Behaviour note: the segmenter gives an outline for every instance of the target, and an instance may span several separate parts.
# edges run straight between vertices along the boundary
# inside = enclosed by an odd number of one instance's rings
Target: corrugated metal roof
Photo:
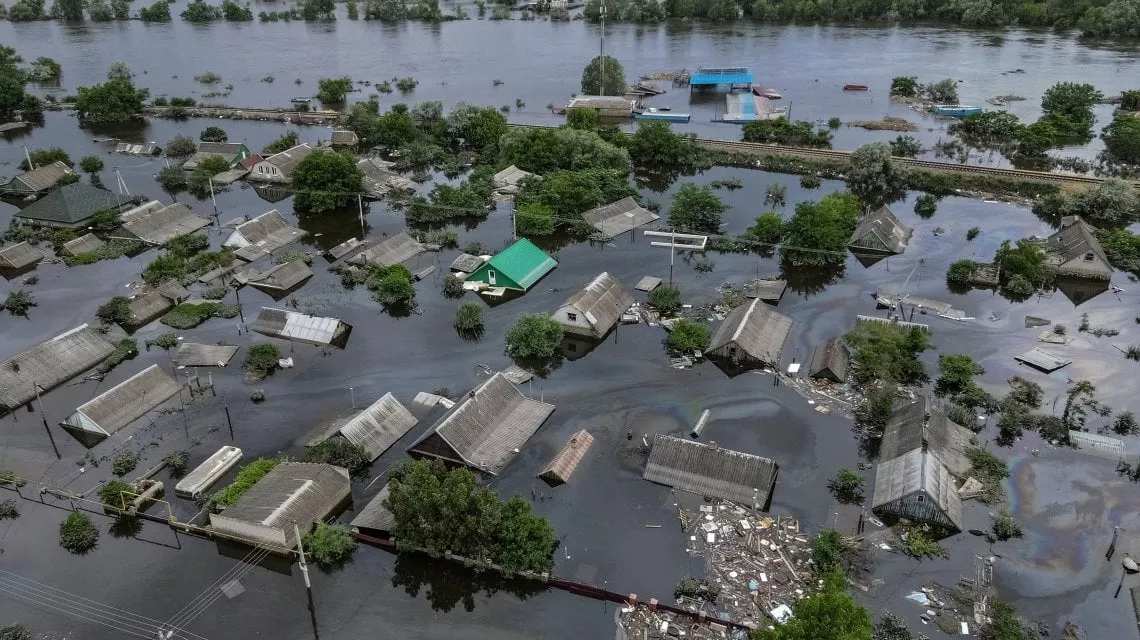
[[[585,456],[587,451],[595,439],[587,430],[580,430],[569,439],[547,465],[540,470],[538,476],[549,481],[563,483],[567,482]]]
[[[428,439],[438,435],[459,458],[452,460],[492,474],[497,474],[506,464],[515,449],[519,448],[532,436],[555,409],[554,405],[527,398],[498,371],[464,397],[429,431],[408,450],[423,455],[443,456],[422,446]]]
[[[66,256],[74,256],[82,253],[95,252],[107,244],[92,233],[87,233],[68,242],[61,246],[60,254]]]
[[[343,348],[342,343],[351,327],[335,318],[312,316],[286,310],[263,307],[250,329],[262,334],[319,345],[331,345]]]
[[[524,289],[528,288],[557,266],[557,262],[527,239],[523,237],[488,261],[489,267],[501,273]]]
[[[77,182],[62,187],[46,195],[15,215],[18,218],[68,225],[78,224],[90,218],[98,211],[104,209],[116,209],[129,202],[129,198],[117,196],[111,192],[83,182]]]
[[[1119,438],[1075,430],[1068,431],[1070,441],[1079,449],[1090,454],[1099,455],[1116,460],[1123,460],[1126,451],[1123,440]]]
[[[751,506],[754,502],[761,509],[768,503],[778,470],[776,463],[767,458],[662,434],[655,436],[643,479],[707,497],[724,499]]]
[[[358,514],[350,523],[351,527],[389,533],[395,525],[394,514],[383,504],[390,496],[390,485],[386,483],[380,491]]]
[[[208,219],[195,215],[185,204],[175,203],[156,208],[150,205],[122,213],[122,226],[125,231],[151,245],[164,245],[177,236],[192,233],[211,224]]]
[[[350,258],[348,262],[352,264],[386,267],[401,263],[425,251],[423,245],[405,232],[400,232]]]
[[[83,324],[78,327],[35,346],[6,360],[0,367],[0,412],[16,408],[34,399],[36,395],[33,384],[45,392],[95,366],[114,351],[114,346],[101,334]]]
[[[769,364],[777,364],[781,350],[791,330],[792,322],[790,318],[770,309],[759,299],[754,299],[749,303],[731,310],[712,338],[705,353],[711,353],[727,347],[731,343],[736,345],[746,353],[752,357]]]
[[[917,448],[891,460],[879,461],[871,507],[876,513],[908,518],[941,526],[951,525],[961,531],[963,522],[961,501],[958,495],[953,476],[935,453]]]
[[[659,216],[640,206],[633,197],[626,197],[616,202],[590,209],[582,214],[585,221],[607,236],[614,237],[659,219]]]
[[[916,448],[926,448],[935,452],[939,458],[953,473],[962,474],[969,470],[970,464],[965,454],[974,436],[970,430],[951,421],[941,407],[928,396],[920,396],[913,401],[895,408],[884,428],[879,454],[879,460],[888,460],[903,455]]]
[[[310,529],[317,522],[322,521],[351,499],[351,485],[348,470],[327,464],[282,462],[244,493],[237,502],[220,513],[210,515],[211,526],[218,531],[245,538],[252,538],[262,544],[293,548],[298,543],[293,531],[293,521],[297,522],[302,534]]]
[[[689,82],[692,86],[727,84],[751,84],[753,80],[753,73],[748,67],[727,67],[723,68],[713,67],[700,67],[690,75]]]
[[[1020,355],[1014,356],[1015,360],[1030,365],[1047,373],[1050,373],[1071,364],[1072,360],[1056,353],[1039,348],[1035,348]]]
[[[809,376],[814,377],[825,377],[837,382],[845,382],[849,361],[849,353],[841,337],[834,337],[815,348],[809,369]]]
[[[277,167],[283,176],[288,177],[291,173],[302,160],[317,150],[307,143],[303,143],[296,146],[268,157],[263,160],[263,162]]]
[[[885,251],[896,254],[900,254],[904,252],[913,233],[913,229],[902,224],[894,214],[884,206],[863,217],[859,223],[848,244],[849,247],[877,251]]]
[[[52,187],[65,175],[73,175],[74,173],[63,161],[55,161],[41,167],[19,174],[0,187],[0,193],[19,193],[30,194],[42,192]]]
[[[196,499],[202,495],[212,486],[231,468],[241,461],[243,453],[241,449],[233,446],[222,446],[221,448],[187,474],[176,484],[175,493],[178,495]]]
[[[179,394],[183,387],[156,365],[151,366],[77,408],[75,412],[64,421],[66,425],[85,431],[110,435],[125,427]]]
[[[390,392],[347,420],[334,421],[318,441],[338,433],[351,442],[363,448],[374,461],[419,422]]]
[[[523,170],[512,164],[508,167],[497,173],[493,177],[493,183],[496,188],[502,188],[510,186],[518,186],[521,181],[526,178],[535,176],[535,174]]]
[[[327,250],[326,255],[334,260],[338,260],[348,255],[358,248],[366,246],[369,244],[367,240],[361,241],[353,237]]]
[[[303,258],[290,262],[277,265],[267,271],[249,279],[249,284],[255,288],[275,292],[282,292],[290,290],[313,276],[313,271]]]
[[[240,348],[236,346],[212,345],[182,342],[173,356],[174,363],[180,366],[216,366],[223,367],[227,365]]]
[[[625,291],[619,281],[607,272],[602,272],[583,288],[571,296],[563,303],[563,307],[557,315],[561,319],[563,309],[570,308],[576,310],[592,327],[596,336],[604,336],[619,320],[621,316],[633,303],[633,296]]]
[[[613,96],[595,96],[579,95],[571,99],[566,107],[570,109],[580,108],[622,112],[631,114],[636,104],[634,100],[626,98]]]
[[[18,270],[23,269],[36,263],[43,259],[44,255],[38,250],[25,241],[0,250],[0,269]]]

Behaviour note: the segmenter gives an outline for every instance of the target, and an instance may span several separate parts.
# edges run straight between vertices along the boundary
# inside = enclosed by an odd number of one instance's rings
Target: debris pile
[[[659,608],[655,600],[648,603],[627,603],[618,613],[618,638],[626,640],[665,640],[673,638],[748,640],[748,635],[745,630],[728,626],[714,621],[700,618],[694,618]]]

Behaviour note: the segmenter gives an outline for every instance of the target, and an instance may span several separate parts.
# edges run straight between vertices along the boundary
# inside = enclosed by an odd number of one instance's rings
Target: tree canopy
[[[130,78],[115,77],[103,83],[89,87],[78,87],[75,105],[77,116],[81,121],[94,122],[121,122],[141,117],[145,101],[149,96],[149,89],[137,89]]]
[[[827,148],[831,146],[832,133],[825,129],[816,130],[812,122],[804,121],[789,122],[784,116],[769,120],[765,119],[752,121],[745,124],[743,128],[743,140],[753,142],[771,142],[785,145]]]
[[[852,153],[846,178],[848,189],[858,197],[868,209],[876,209],[904,198],[909,176],[907,169],[892,159],[892,150],[888,143],[869,143],[861,146]]]
[[[728,208],[709,187],[686,182],[675,194],[669,216],[670,225],[684,232],[717,234],[722,223],[722,215]]]
[[[363,188],[363,173],[357,165],[356,159],[351,153],[323,152],[318,151],[310,154],[301,161],[293,171],[292,186],[295,193],[294,207],[297,212],[309,214],[325,212],[345,205],[355,200]]]
[[[512,357],[525,360],[530,359],[542,360],[550,358],[556,354],[563,337],[563,329],[561,324],[544,314],[523,314],[506,333],[506,352]]]
[[[845,578],[838,572],[825,575],[823,589],[796,602],[793,608],[793,617],[783,624],[776,624],[772,630],[762,628],[752,633],[751,640],[866,640],[871,637],[872,625],[869,613],[845,591]]]
[[[848,192],[840,192],[827,195],[817,202],[805,201],[796,205],[794,215],[784,224],[784,241],[787,246],[781,248],[781,255],[793,265],[802,265],[840,264],[846,260],[846,246],[858,223],[861,208],[858,197]]]
[[[581,84],[581,91],[582,95],[605,96],[621,96],[625,94],[627,87],[623,66],[614,58],[607,55],[599,55],[592,59],[588,65],[583,69]]]
[[[928,379],[924,366],[917,356],[932,346],[925,332],[916,327],[907,329],[876,322],[860,322],[843,338],[853,352],[852,359],[855,365],[854,377],[857,384],[868,384],[876,381],[909,385],[923,383]]]
[[[322,103],[331,104],[339,104],[344,102],[347,94],[353,89],[352,79],[346,76],[338,78],[320,78],[318,81],[318,98]],[[331,7],[331,0],[328,1]]]
[[[499,163],[503,165],[515,164],[520,169],[542,175],[557,170],[609,169],[625,173],[629,171],[630,160],[628,152],[604,140],[596,132],[565,128],[515,128],[504,133],[499,141]]]

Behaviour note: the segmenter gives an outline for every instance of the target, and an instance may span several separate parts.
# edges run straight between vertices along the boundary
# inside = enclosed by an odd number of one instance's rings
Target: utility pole
[[[44,427],[58,460],[61,460],[61,455],[55,442],[44,413],[41,398],[39,385],[33,380],[33,388],[39,408]]]
[[[299,561],[299,566],[303,575],[307,593],[308,605],[312,625],[314,634],[314,638],[319,638],[313,596],[308,568],[303,547],[302,539],[297,522],[295,519],[292,523],[297,540],[297,545]]]
[[[359,218],[361,229],[361,241],[365,240],[365,227],[363,213],[362,196],[358,193],[358,208]]]
[[[512,198],[510,206],[510,214],[512,225],[512,235],[514,240],[518,240],[517,229],[517,216],[516,209],[514,204],[514,200]]]
[[[33,164],[31,160],[27,145],[24,145],[23,147],[29,171],[33,170],[36,168]]]
[[[671,228],[670,249],[670,262],[669,283],[671,287],[673,284],[673,275],[675,255],[675,228]]]
[[[214,189],[213,187],[212,178],[209,178],[208,182],[212,204],[214,212],[215,222],[218,223],[219,214],[216,202]]]
[[[605,58],[604,47],[606,8],[605,0],[602,0],[601,4],[600,21],[600,62],[599,95],[605,95]]]

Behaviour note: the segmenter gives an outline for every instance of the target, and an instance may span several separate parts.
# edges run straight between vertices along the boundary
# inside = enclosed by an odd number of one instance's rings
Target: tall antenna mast
[[[601,64],[598,95],[605,95],[604,83],[605,81],[605,56],[604,49],[605,27],[606,9],[605,0],[601,1],[601,13],[600,54],[600,58]]]

